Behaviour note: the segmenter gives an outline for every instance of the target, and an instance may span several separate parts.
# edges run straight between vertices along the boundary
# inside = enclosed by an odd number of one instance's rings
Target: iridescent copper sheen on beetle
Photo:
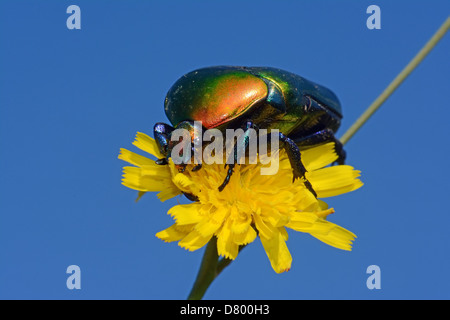
[[[234,119],[245,112],[257,103],[262,101],[267,97],[268,91],[267,86],[264,81],[257,77],[248,73],[239,70],[227,69],[218,70],[212,74],[209,70],[202,69],[188,74],[183,77],[176,82],[168,93],[165,103],[165,111],[171,123],[175,125],[182,121],[189,120],[201,121],[205,128],[214,128],[224,123]]]
[[[193,135],[195,121],[201,121],[204,129],[217,128],[223,132],[227,129],[244,129],[244,135],[251,129],[279,130],[280,146],[286,150],[292,166],[294,179],[303,178],[308,187],[315,194],[305,177],[306,170],[301,161],[301,149],[328,142],[334,142],[336,151],[339,157],[338,162],[344,163],[345,153],[340,142],[333,136],[341,124],[342,114],[341,106],[335,94],[331,91],[302,77],[284,70],[267,67],[248,67],[218,66],[199,69],[185,75],[175,82],[168,92],[165,101],[165,112],[173,127],[163,123],[157,123],[154,128],[154,135],[161,152],[166,158],[157,160],[159,164],[166,164],[171,152],[173,143],[169,143],[172,131],[177,128],[187,129]],[[224,182],[219,188],[221,190],[227,185],[238,159],[234,157],[234,164],[228,164],[228,172]],[[238,146],[247,150],[249,141],[244,139],[244,145]],[[202,166],[195,166],[197,170]]]

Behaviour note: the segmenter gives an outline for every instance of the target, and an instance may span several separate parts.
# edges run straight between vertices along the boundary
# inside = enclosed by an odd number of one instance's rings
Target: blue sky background
[[[178,200],[160,203],[155,194],[148,194],[135,204],[136,192],[120,185],[123,162],[116,158],[121,147],[136,151],[131,144],[137,131],[151,133],[154,122],[167,121],[162,106],[166,92],[181,75],[197,68],[215,65],[271,66],[285,69],[327,86],[337,94],[344,108],[344,118],[338,137],[346,130],[428,40],[450,13],[450,1],[76,1],[1,1],[0,8],[0,299],[184,299],[189,294],[204,250],[190,253],[174,244],[167,244],[156,238],[155,233],[169,226],[173,221],[166,213]],[[329,219],[358,235],[352,252],[345,252],[328,246],[306,234],[291,232],[288,244],[294,260],[291,271],[280,275],[273,271],[259,240],[249,245],[212,285],[205,295],[205,299],[449,299],[450,239],[450,213],[447,202],[450,188],[448,122],[450,118],[450,35],[447,35],[418,68],[347,145],[348,163],[362,171],[363,188],[350,194],[326,200],[337,212]],[[81,30],[68,30],[66,9],[71,3],[81,7]],[[366,9],[371,3],[381,7],[381,30],[368,30]],[[73,263],[81,268],[81,290],[68,290],[66,268]],[[381,269],[381,290],[368,290],[366,268],[377,264]]]

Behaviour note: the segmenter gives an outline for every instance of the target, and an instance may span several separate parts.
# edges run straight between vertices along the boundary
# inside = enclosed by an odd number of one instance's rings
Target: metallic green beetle
[[[160,150],[165,157],[156,162],[162,165],[166,163],[176,142],[171,141],[171,132],[178,128],[187,129],[194,137],[194,121],[201,121],[204,129],[215,128],[221,130],[242,128],[246,132],[250,129],[279,129],[280,146],[286,150],[293,170],[293,179],[304,178],[306,170],[302,163],[300,150],[331,141],[335,143],[335,149],[338,156],[338,163],[343,164],[346,156],[341,144],[334,135],[339,127],[342,116],[341,105],[333,92],[302,77],[280,69],[265,67],[216,66],[195,70],[181,77],[167,93],[165,101],[165,112],[172,125],[157,123],[154,127],[154,136]],[[222,191],[231,178],[237,159],[228,165],[228,171],[223,183],[218,189]],[[306,186],[316,195],[310,183],[305,179]],[[201,164],[192,169],[197,170],[201,168]],[[179,171],[183,171],[185,166],[181,166]],[[246,149],[248,144],[240,147]],[[244,140],[245,145],[249,140]]]

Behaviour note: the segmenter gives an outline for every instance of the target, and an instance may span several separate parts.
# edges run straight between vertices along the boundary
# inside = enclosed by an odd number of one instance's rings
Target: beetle
[[[335,136],[342,120],[342,110],[340,102],[334,93],[328,89],[291,72],[270,67],[215,66],[198,69],[186,74],[176,81],[166,95],[164,106],[166,115],[172,125],[157,122],[154,127],[154,137],[161,153],[165,158],[156,160],[159,165],[167,164],[175,142],[171,140],[171,133],[176,129],[182,128],[189,131],[193,140],[195,131],[214,128],[221,130],[242,128],[245,135],[252,129],[278,129],[280,145],[287,153],[293,172],[293,181],[299,178],[304,179],[306,187],[317,197],[311,185],[305,177],[306,170],[301,160],[301,150],[328,142],[334,142],[336,152],[338,156],[337,163],[343,164],[346,156],[343,146]],[[228,170],[223,182],[219,188],[221,192],[229,182],[238,159],[227,161]],[[197,129],[194,125],[194,121],[201,121],[203,127]],[[244,139],[242,148],[248,148],[248,140]],[[201,169],[201,162],[192,169],[193,171]],[[182,165],[178,171],[183,172],[186,165]]]

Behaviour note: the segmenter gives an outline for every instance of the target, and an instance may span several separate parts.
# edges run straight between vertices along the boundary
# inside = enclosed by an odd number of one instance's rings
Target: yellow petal
[[[302,162],[303,162],[305,167],[307,171],[313,171],[324,167],[332,163],[337,160],[338,156],[335,152],[335,143],[327,143],[322,145],[304,150],[301,151]]]
[[[270,225],[263,221],[263,220],[260,215],[261,214],[255,213],[257,214],[253,214],[254,222],[255,220],[255,225],[257,229],[259,232],[260,236],[264,237],[268,239],[272,237],[273,235],[273,229]]]
[[[300,212],[297,212],[292,215],[290,220],[286,227],[290,228],[297,231],[310,233],[313,229],[319,227],[323,225],[316,225],[321,218],[326,216],[334,212],[334,209],[327,209],[327,210],[316,212],[308,212],[304,211]],[[314,229],[314,231],[319,231],[315,229]]]
[[[140,191],[149,192],[161,191],[171,186],[171,181],[157,177],[151,176],[146,176],[142,175],[142,169],[137,167],[123,167],[123,175],[122,184],[127,187],[136,190]]]
[[[182,189],[186,188],[193,184],[194,182],[185,175],[181,173],[177,173],[173,178],[173,181],[175,185]]]
[[[233,240],[230,223],[229,219],[222,227],[222,228],[217,236],[217,246],[218,254],[226,258],[234,260],[238,255],[239,247]]]
[[[240,234],[241,233],[246,232],[252,222],[252,216],[249,214],[244,213],[240,214],[238,210],[238,206],[234,205],[231,208],[230,219],[232,219],[231,227],[231,231],[236,234]]]
[[[190,204],[177,205],[171,208],[167,213],[173,216],[176,221],[177,225],[187,225],[197,223],[201,221],[202,217],[199,211],[201,205],[195,202]]]
[[[153,160],[140,155],[123,148],[121,148],[120,151],[118,158],[136,166],[140,167],[144,165],[151,165],[155,163]]]
[[[181,194],[183,193],[177,188],[173,186],[173,187],[166,186],[168,188],[158,193],[157,196],[161,202],[164,202],[168,200]]]
[[[216,232],[222,225],[228,212],[225,208],[218,208],[218,209],[214,207],[210,209],[205,218],[202,219],[196,226],[197,231],[204,236],[210,236]],[[202,212],[202,210],[199,211]]]
[[[319,233],[311,232],[310,234],[318,239],[323,242],[331,246],[347,251],[351,251],[352,247],[352,242],[356,239],[356,235],[342,227],[332,223],[324,220],[322,223],[326,223],[331,225],[328,232],[324,233]]]
[[[141,174],[144,176],[151,176],[155,178],[156,179],[171,179],[171,174],[169,169],[168,166],[164,165],[157,165],[154,161],[152,164],[148,165],[143,165],[139,168],[141,168]]]
[[[280,273],[287,271],[291,268],[292,258],[284,239],[280,232],[274,232],[272,238],[265,238],[264,236],[260,236],[261,241],[267,255],[270,261],[271,265],[275,272]]]
[[[297,231],[304,232],[308,232],[309,228],[311,228],[318,218],[313,212],[299,212],[294,214],[291,218],[289,222],[286,226],[287,227]]]
[[[202,221],[197,224],[196,224],[195,228],[201,235],[206,236],[210,236],[214,234],[222,225],[223,222],[218,223],[208,217],[207,217],[202,220]]]
[[[363,184],[358,178],[360,175],[360,171],[354,170],[353,167],[346,165],[339,165],[338,166],[326,167],[312,172],[308,172],[306,176],[311,183],[319,198],[331,197],[355,190],[361,187]]]
[[[234,233],[233,236],[233,242],[238,245],[245,245],[254,241],[257,236],[257,234],[255,230],[251,226],[244,232],[235,234],[237,233]]]
[[[320,205],[321,205],[319,201],[311,192],[305,190],[307,189],[305,188],[301,191],[301,195],[298,196],[298,201],[300,202],[297,202],[298,205],[296,209],[298,210],[307,211],[313,211],[320,210]],[[302,183],[304,182],[298,181],[295,183]]]
[[[156,234],[156,237],[167,242],[179,241],[192,231],[194,225],[192,225],[178,226],[177,224],[173,224],[173,225],[166,229],[161,231]]]
[[[334,211],[332,208],[319,213],[311,212],[299,212],[291,218],[291,220],[287,225],[287,227],[300,232],[308,233],[325,243],[337,248],[345,250],[351,250],[352,241],[357,237],[353,233],[331,222],[325,220],[320,216],[325,216]]]
[[[287,241],[288,239],[288,235],[287,231],[285,227],[279,227],[277,228],[281,235],[284,240]]]
[[[206,237],[202,236],[200,233],[195,230],[193,230],[188,234],[181,240],[179,241],[178,245],[190,251],[194,251],[202,247],[208,243],[212,236]]]
[[[289,216],[285,214],[279,214],[281,213],[276,210],[271,208],[268,208],[265,212],[264,216],[268,216],[266,218],[268,222],[272,225],[276,227],[280,227],[285,225],[287,224],[289,220]]]
[[[155,140],[147,135],[143,133],[138,132],[136,136],[136,140],[133,143],[133,145],[146,152],[151,154],[157,158],[159,159],[164,157],[163,156],[160,152]]]
[[[329,205],[325,202],[319,199],[318,200],[318,201],[320,209],[325,210],[329,208]]]

